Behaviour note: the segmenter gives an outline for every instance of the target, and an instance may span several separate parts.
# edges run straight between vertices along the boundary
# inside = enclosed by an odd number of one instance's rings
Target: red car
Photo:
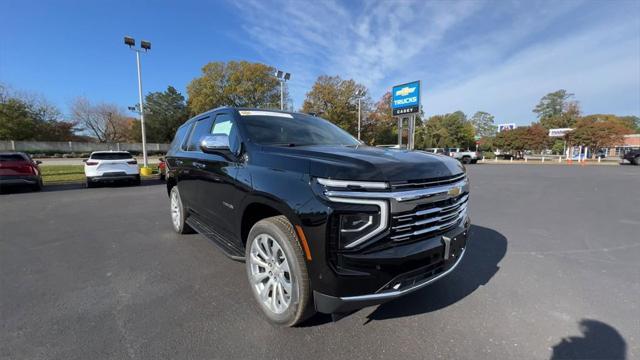
[[[165,158],[159,158],[158,171],[160,177],[161,178],[159,179],[164,181],[166,176],[166,163],[164,159]]]
[[[6,186],[30,186],[34,191],[38,191],[42,189],[42,179],[40,170],[38,166],[41,162],[39,161],[35,161],[27,154],[19,152],[0,152],[0,187],[4,188]]]

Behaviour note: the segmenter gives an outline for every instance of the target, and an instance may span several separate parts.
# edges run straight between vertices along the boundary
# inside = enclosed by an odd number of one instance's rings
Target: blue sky
[[[373,99],[377,99],[394,84],[422,79],[423,108],[428,115],[462,110],[470,115],[479,109],[494,114],[497,122],[528,123],[536,119],[531,110],[544,94],[562,88],[574,93],[585,113],[607,113],[640,115],[640,1],[387,1],[183,1],[23,1],[5,0],[0,15],[0,81],[16,89],[39,93],[66,111],[75,96],[84,96],[94,101],[114,102],[124,107],[136,103],[135,55],[122,44],[123,34],[152,41],[152,52],[142,57],[144,92],[164,90],[170,84],[184,92],[189,81],[199,75],[201,67],[209,61],[245,60],[261,62],[292,72],[290,91],[296,108],[300,107],[306,93],[319,75],[325,74],[351,78],[367,86]]]

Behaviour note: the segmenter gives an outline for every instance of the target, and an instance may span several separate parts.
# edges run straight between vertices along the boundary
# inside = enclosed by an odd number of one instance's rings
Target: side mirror
[[[38,160],[36,160],[34,161],[36,165],[42,164],[42,161]]]
[[[224,134],[211,134],[213,135],[204,136],[200,143],[201,150],[205,153],[230,154],[229,139],[228,135]]]
[[[89,159],[82,159],[82,162],[86,163],[88,160]]]
[[[163,162],[165,161],[164,158],[160,157],[158,160],[158,161]]]

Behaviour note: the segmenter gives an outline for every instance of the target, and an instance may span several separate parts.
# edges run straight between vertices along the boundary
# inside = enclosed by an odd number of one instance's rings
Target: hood
[[[380,148],[365,146],[352,147],[344,146],[303,146],[299,147],[263,147],[264,153],[278,154],[278,157],[290,158],[292,164],[305,159],[308,163],[310,176],[347,180],[370,181],[387,181],[391,182],[446,177],[459,174],[465,171],[463,166],[456,160],[446,156],[431,154],[425,152]]]

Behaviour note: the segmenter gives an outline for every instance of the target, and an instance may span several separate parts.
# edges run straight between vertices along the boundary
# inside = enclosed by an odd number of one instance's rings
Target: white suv
[[[137,161],[129,152],[123,151],[98,151],[91,153],[90,158],[85,160],[84,169],[87,187],[93,187],[96,183],[126,180],[133,182],[138,186],[140,183],[140,174]]]

